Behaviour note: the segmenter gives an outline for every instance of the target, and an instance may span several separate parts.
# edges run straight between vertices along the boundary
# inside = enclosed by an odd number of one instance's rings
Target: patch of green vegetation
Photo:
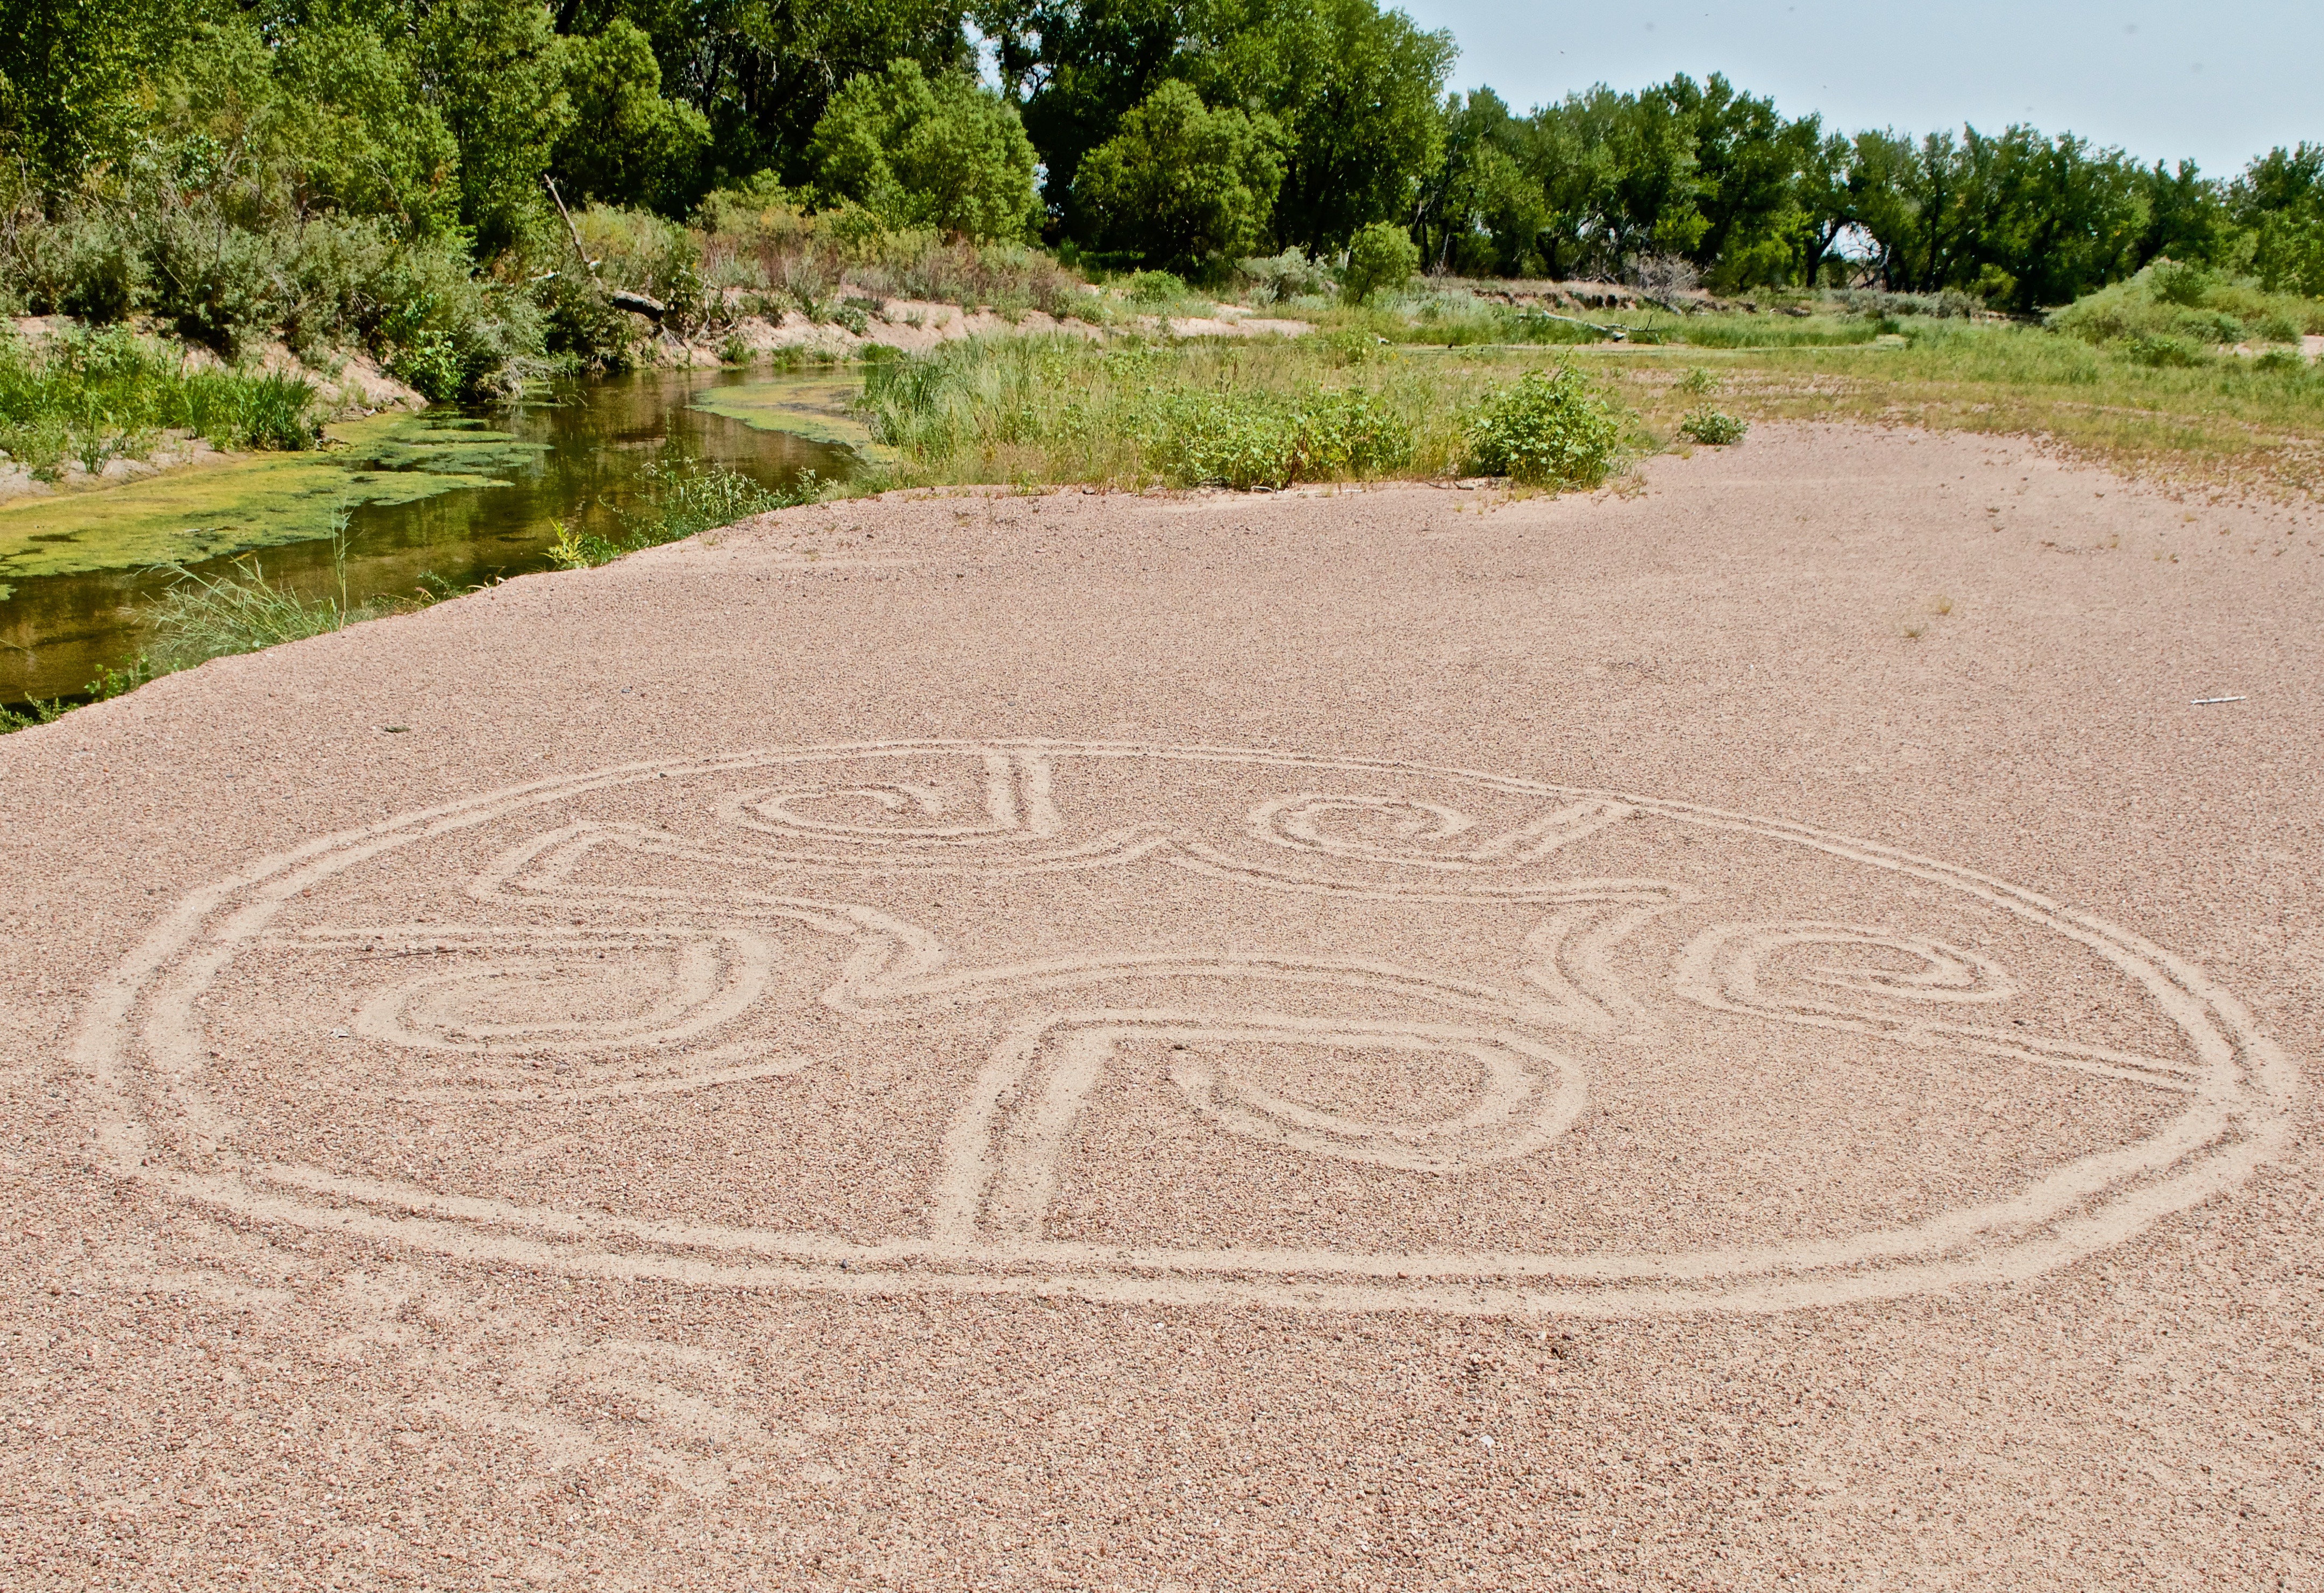
[[[967,340],[868,367],[861,407],[875,437],[896,450],[896,461],[879,479],[890,484],[993,482],[1267,485],[1387,474],[1439,474],[1459,449],[1458,410],[1490,384],[1493,364],[1400,359],[1367,336],[1335,332],[1296,338],[1151,343],[1130,338],[1102,346],[1070,336]]]
[[[1707,407],[1689,413],[1681,421],[1680,433],[1693,443],[1713,447],[1730,446],[1742,440],[1748,430],[1748,422],[1730,413]]]
[[[2296,344],[2304,334],[2324,333],[2324,302],[2287,292],[2268,292],[2256,282],[2163,259],[2149,265],[2129,279],[2095,291],[2048,317],[2050,327],[2091,344],[2122,345],[2136,361],[2152,365],[2188,365],[2198,362],[2223,346],[2242,344]]]
[[[625,533],[616,539],[562,521],[556,522],[557,538],[547,551],[553,563],[566,569],[584,569],[608,564],[626,554],[673,542],[759,514],[816,501],[826,487],[812,472],[804,473],[790,487],[770,490],[728,466],[675,455],[646,467],[643,474],[648,493],[645,504],[622,514]]]
[[[2098,345],[2034,326],[1916,318],[1905,320],[1898,340],[1871,346],[1717,351],[1647,349],[1582,353],[1654,427],[1669,436],[1708,389],[1690,387],[1672,360],[1714,371],[1726,393],[1720,405],[1745,419],[1847,419],[2051,437],[2088,458],[2134,474],[2285,494],[2324,494],[2324,368],[2286,349],[2255,359],[2205,355],[2190,364],[2153,363],[2125,341]]]
[[[214,576],[180,567],[177,579],[152,611],[152,642],[135,668],[145,678],[189,668],[212,658],[244,653],[330,632],[410,605],[388,602],[352,605],[341,594],[308,597],[270,582],[254,557],[235,573]]]
[[[93,474],[113,457],[143,456],[169,431],[197,435],[223,448],[300,451],[318,443],[317,392],[301,378],[199,365],[186,353],[115,327],[60,337],[39,345],[0,334],[0,453],[27,466],[38,478],[53,479],[61,463],[71,458]]]
[[[499,476],[536,456],[541,446],[518,442],[503,434],[417,417],[383,416],[329,428],[330,439],[346,446],[321,452],[259,455],[212,463],[118,486],[0,502],[0,576],[23,577],[197,562],[244,551],[328,537],[342,511],[355,505],[407,503],[444,493],[501,484]]]
[[[1477,474],[1509,477],[1527,484],[1568,487],[1593,487],[1606,479],[1620,441],[1621,425],[1616,407],[1572,364],[1526,373],[1513,386],[1491,393],[1473,411],[1464,430],[1467,466]]]
[[[860,378],[834,376],[786,376],[771,380],[712,387],[694,396],[688,407],[742,422],[757,430],[787,432],[811,440],[852,447],[870,460],[893,457],[875,443],[871,428],[853,407],[863,386]]]

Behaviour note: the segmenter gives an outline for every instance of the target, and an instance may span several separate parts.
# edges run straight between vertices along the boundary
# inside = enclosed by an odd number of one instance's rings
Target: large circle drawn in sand
[[[1996,879],[1804,825],[1454,769],[1237,749],[1002,741],[857,744],[628,766],[504,790],[319,838],[187,898],[103,986],[78,1046],[110,1109],[101,1140],[114,1166],[206,1206],[444,1254],[587,1275],[852,1292],[961,1291],[1471,1312],[1772,1310],[2035,1276],[2236,1186],[2283,1138],[2294,1073],[2237,1003],[2188,962],[2123,930]]]

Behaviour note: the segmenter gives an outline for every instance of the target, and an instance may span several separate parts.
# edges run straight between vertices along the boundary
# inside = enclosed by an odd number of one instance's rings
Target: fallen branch
[[[563,202],[553,179],[543,175],[544,186],[565,222],[575,251],[590,280],[608,304],[614,308],[645,316],[659,325],[669,313],[666,304],[647,295],[622,289],[606,289],[595,277],[598,262],[588,258],[576,225]]]

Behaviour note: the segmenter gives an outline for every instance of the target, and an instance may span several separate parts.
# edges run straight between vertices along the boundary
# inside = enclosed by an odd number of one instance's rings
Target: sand
[[[2314,1587],[2319,1570],[2317,1047],[2324,1009],[2315,641],[2324,541],[2312,515],[2181,501],[2003,440],[1766,426],[1738,448],[1649,461],[1639,492],[1525,499],[1442,485],[1258,496],[953,493],[819,506],[186,674],[3,741],[0,1177],[0,1558],[13,1587],[800,1588]]]

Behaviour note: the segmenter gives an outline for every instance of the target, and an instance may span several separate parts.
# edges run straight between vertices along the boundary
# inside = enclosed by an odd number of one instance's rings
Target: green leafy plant
[[[1491,394],[1471,413],[1463,430],[1468,467],[1477,474],[1509,477],[1529,484],[1571,487],[1594,486],[1606,479],[1619,443],[1620,425],[1614,406],[1570,364],[1527,373],[1513,385]]]
[[[1748,429],[1748,423],[1735,415],[1706,407],[1689,413],[1682,420],[1680,429],[1683,435],[1695,443],[1714,447],[1730,446],[1742,440]]]

